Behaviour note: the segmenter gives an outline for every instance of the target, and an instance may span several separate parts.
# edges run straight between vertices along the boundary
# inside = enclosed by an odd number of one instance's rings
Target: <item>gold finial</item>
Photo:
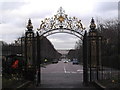
[[[94,20],[92,16],[91,22],[90,29],[94,30],[96,27],[95,21]]]
[[[31,22],[31,18],[30,20],[29,18],[27,27],[28,31],[32,31],[33,27]]]

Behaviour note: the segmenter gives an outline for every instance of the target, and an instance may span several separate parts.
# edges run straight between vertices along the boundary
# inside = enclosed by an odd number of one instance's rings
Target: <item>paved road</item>
[[[35,89],[35,88],[39,89],[38,90],[42,88],[43,90],[44,88],[49,90],[49,89],[53,88],[52,89],[54,88],[56,90],[56,88],[60,88],[59,89],[61,88],[62,90],[66,89],[64,90],[73,90],[77,88],[80,90],[97,90],[96,88],[90,85],[86,87],[86,86],[83,85],[83,66],[81,65],[73,65],[72,62],[65,63],[62,61],[64,60],[60,61],[56,64],[50,64],[45,67],[47,68],[42,67],[41,70],[41,85],[37,87],[36,88],[35,86],[31,84],[28,86],[28,90],[29,90],[29,88]]]
[[[88,89],[89,90],[89,88],[93,88],[92,89],[92,90],[96,90],[93,86],[89,86],[87,87],[83,86],[83,66],[81,65],[73,65],[72,62],[64,63],[63,60],[62,61],[58,61],[60,62],[56,64],[51,64],[46,66],[46,68],[41,68],[41,86],[37,87],[38,88],[72,88],[70,89],[79,88],[88,88]]]
[[[41,71],[42,72],[41,75],[41,85],[42,83],[43,87],[52,88],[50,87],[55,88],[57,87],[58,88],[75,88],[80,87],[82,86],[83,76],[82,78],[83,73],[82,66],[78,65],[72,65],[72,63],[68,62],[70,63],[65,63],[62,61],[58,62],[60,63],[48,65],[46,68],[42,68]]]

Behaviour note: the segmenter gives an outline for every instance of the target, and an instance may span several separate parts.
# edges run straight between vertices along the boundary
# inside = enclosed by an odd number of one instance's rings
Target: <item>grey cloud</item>
[[[74,49],[75,44],[71,43],[72,44],[62,43],[64,44],[60,43],[62,44],[57,43],[59,44],[56,43],[54,47],[57,49]]]
[[[96,8],[95,6],[94,10],[101,13],[106,12],[117,10],[118,10],[118,3],[116,2],[99,2],[97,3],[96,4]],[[104,15],[104,14],[103,13],[103,15]]]
[[[28,15],[30,16],[27,16],[33,19],[39,19],[44,18],[48,15],[51,15],[51,12],[47,11],[40,12],[36,12],[32,11],[34,12]]]
[[[67,49],[65,48],[69,49],[68,48],[70,49],[75,47],[75,43],[77,43],[73,41],[63,40],[65,42],[52,42],[52,43],[56,49]]]
[[[11,16],[13,15],[9,15],[10,17],[11,18],[7,17],[6,17],[1,18],[3,19],[2,23],[7,25],[8,24],[12,24],[12,25],[16,27],[14,28],[18,27],[17,28],[25,27],[25,22],[26,24],[25,19],[26,18],[15,17],[17,16],[13,17]]]
[[[25,2],[0,2],[1,6],[0,10],[12,10],[17,9],[25,4],[28,4]]]
[[[26,23],[27,24],[27,21],[30,17],[33,23],[33,25],[36,25],[39,24],[40,22],[39,20],[42,18],[45,18],[45,16],[52,14],[50,12],[43,12],[43,13],[40,13],[40,12],[35,12],[33,11],[34,12],[28,15],[25,15],[22,17],[18,15],[18,16],[16,15],[16,16],[13,16],[13,14],[8,12],[9,15],[7,15],[5,14],[2,16],[2,23],[10,24],[9,23],[19,27],[20,28],[20,27],[24,27]],[[12,11],[12,10],[11,10]],[[24,14],[24,13],[23,13]],[[39,22],[38,21],[39,21]]]
[[[75,36],[70,34],[64,33],[65,34],[61,33],[58,33],[60,34],[55,34],[48,37],[48,39],[53,39],[53,38],[63,41],[65,40],[69,42],[69,41],[73,40],[77,40],[80,39]]]
[[[65,34],[54,34],[56,35],[52,35],[48,37],[47,37],[52,43],[53,44],[55,48],[60,49],[67,49],[65,48],[70,49],[75,47],[75,45],[76,41],[80,40],[73,35]],[[55,40],[51,41],[52,39],[56,39]],[[57,41],[56,42],[56,40],[57,40]]]
[[[1,39],[6,42],[9,43],[14,42],[14,40],[18,40],[16,39],[20,37],[20,35],[12,34],[8,34],[10,35],[3,35],[5,36],[1,35],[0,34],[0,39]]]

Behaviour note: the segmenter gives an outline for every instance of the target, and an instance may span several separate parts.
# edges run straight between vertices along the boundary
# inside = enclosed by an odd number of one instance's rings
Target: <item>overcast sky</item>
[[[29,18],[31,18],[34,28],[35,31],[39,27],[41,20],[42,20],[46,17],[51,17],[56,14],[58,9],[62,6],[66,13],[67,14],[72,17],[74,16],[80,19],[81,19],[83,25],[88,29],[89,27],[91,18],[94,17],[95,21],[100,20],[109,19],[113,19],[118,17],[118,1],[120,0],[19,0],[1,0],[0,3],[0,39],[9,43],[14,42],[14,40],[23,35],[26,29],[27,22]],[[78,38],[72,35],[66,34],[56,34],[47,37],[52,43],[56,49],[67,49],[74,48],[75,46],[75,42],[79,40]]]

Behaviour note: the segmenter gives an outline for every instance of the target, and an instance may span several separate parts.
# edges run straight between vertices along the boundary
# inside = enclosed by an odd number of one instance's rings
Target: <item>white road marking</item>
[[[78,73],[76,72],[70,72],[73,73]]]
[[[68,71],[67,71],[64,65],[64,73],[72,73]]]
[[[68,70],[66,73],[70,73]]]
[[[80,72],[84,71],[79,69],[76,71],[82,71]]]
[[[76,72],[72,71],[67,71],[64,65],[64,73],[83,73],[83,70],[78,69]]]
[[[64,72],[66,73],[67,72],[65,66],[64,67]]]

